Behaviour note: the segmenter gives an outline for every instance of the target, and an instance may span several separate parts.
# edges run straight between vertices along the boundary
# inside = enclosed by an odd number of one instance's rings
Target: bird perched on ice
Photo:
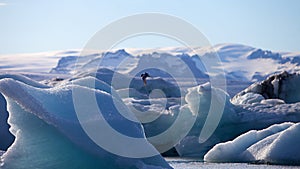
[[[151,76],[146,72],[142,74],[141,75],[141,76],[145,86],[147,85],[146,78]]]

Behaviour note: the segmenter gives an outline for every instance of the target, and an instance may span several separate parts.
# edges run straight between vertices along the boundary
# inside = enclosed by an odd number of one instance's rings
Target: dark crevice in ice
[[[6,151],[12,144],[14,141],[15,137],[11,134],[9,130],[10,126],[7,122],[8,117],[7,106],[6,101],[3,95],[0,92],[0,150]]]

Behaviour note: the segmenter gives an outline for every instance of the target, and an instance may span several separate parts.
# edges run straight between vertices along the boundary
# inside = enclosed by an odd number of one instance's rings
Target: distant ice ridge
[[[112,154],[101,148],[92,141],[84,132],[79,123],[73,106],[72,91],[74,88],[82,93],[82,99],[89,99],[83,97],[88,93],[94,93],[102,110],[103,114],[111,125],[120,132],[126,135],[141,138],[145,138],[143,128],[140,123],[130,121],[118,115],[118,110],[112,105],[113,96],[109,93],[112,93],[109,86],[99,81],[96,84],[96,89],[89,88],[91,84],[90,80],[94,81],[96,79],[86,78],[75,80],[73,84],[58,85],[52,88],[40,88],[43,86],[32,86],[28,84],[36,84],[32,81],[30,82],[17,77],[10,76],[10,78],[5,78],[0,80],[0,92],[6,97],[8,112],[10,113],[9,122],[11,126],[10,131],[16,136],[16,140],[1,158],[1,165],[3,169],[26,168],[124,168],[170,168],[163,158],[159,155],[147,158],[127,158]],[[85,123],[101,123],[98,118],[87,116]],[[144,139],[145,145],[144,150],[156,150]],[[134,150],[129,147],[120,143],[120,147],[129,152]],[[123,105],[123,113],[131,114],[131,112]],[[83,105],[88,112],[94,111],[87,105]],[[120,101],[120,99],[116,99],[116,102]],[[119,102],[121,107],[123,102]]]
[[[217,54],[222,62],[217,67],[224,69],[228,80],[259,81],[275,73],[286,71],[290,73],[300,71],[300,53],[279,52],[275,52],[238,44],[221,44],[210,47],[196,47],[192,49],[185,47],[161,48],[149,50],[145,49],[122,49],[109,52],[100,51],[98,52],[91,52],[87,55],[81,56],[77,53],[64,54],[62,58],[59,61],[56,67],[51,70],[51,73],[56,73],[69,74],[78,73],[78,71],[96,68],[105,67],[121,73],[129,74],[135,76],[135,70],[143,68],[143,63],[154,62],[157,66],[162,65],[167,68],[170,66],[174,69],[176,64],[168,62],[170,58],[175,57],[181,59],[190,69],[196,78],[208,78],[208,73],[205,67],[210,65],[203,65],[201,60],[206,57],[209,58]],[[157,76],[166,77],[165,72],[153,69],[148,71],[152,74],[156,74]],[[182,68],[178,67],[178,73],[180,74]]]
[[[218,144],[213,148],[205,155],[204,160],[210,162],[244,162],[261,163],[291,165],[300,165],[300,158],[299,154],[300,146],[300,123],[296,123],[286,122],[287,123],[277,124],[273,125],[265,129],[257,131],[255,130],[250,131],[236,138],[232,141],[227,142]]]

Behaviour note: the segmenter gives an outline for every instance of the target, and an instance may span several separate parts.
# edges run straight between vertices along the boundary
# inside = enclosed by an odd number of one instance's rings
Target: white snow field
[[[26,168],[172,168],[159,153],[166,155],[177,155],[181,157],[193,157],[210,162],[236,162],[265,163],[291,165],[299,165],[299,151],[300,95],[300,77],[299,73],[300,63],[300,53],[274,52],[237,44],[222,44],[211,47],[196,47],[192,49],[184,47],[178,47],[151,49],[127,49],[113,50],[109,52],[93,51],[82,57],[79,50],[74,50],[21,55],[1,55],[0,74],[0,137],[1,169]],[[120,151],[117,155],[113,153],[105,146],[98,146],[82,124],[89,126],[96,124],[103,127],[106,122],[119,134],[142,140],[141,145],[135,144],[111,137],[106,129],[94,128],[101,140],[108,140],[112,149]],[[210,81],[209,77],[218,75],[208,73],[201,59],[213,57],[216,52],[222,61],[214,65],[216,69],[224,69],[227,82],[227,91],[216,87]],[[208,113],[213,99],[217,106],[223,109],[222,114]],[[147,85],[143,84],[140,75],[146,71],[152,76],[147,79]],[[202,131],[212,131],[207,139],[199,140]],[[137,153],[154,153],[152,157],[132,157]],[[81,122],[78,112],[86,114]],[[101,113],[104,119],[100,118],[93,113]],[[98,107],[93,107],[94,101]],[[32,56],[27,59],[23,56]]]

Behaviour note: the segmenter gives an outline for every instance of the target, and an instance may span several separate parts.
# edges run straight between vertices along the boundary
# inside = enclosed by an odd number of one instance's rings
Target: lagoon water
[[[299,169],[300,167],[298,166],[290,166],[274,165],[258,164],[238,163],[210,163],[204,162],[201,160],[190,158],[171,158],[167,157],[169,158],[165,158],[168,163],[175,169],[221,169],[245,169],[243,168],[252,169]]]
[[[258,164],[238,163],[210,163],[204,162],[201,160],[190,158],[169,157],[168,157],[167,156],[166,161],[175,169],[222,169],[245,169],[243,168],[252,169],[299,169],[300,167],[298,166],[290,166],[274,165]],[[5,152],[0,151],[0,156]]]

